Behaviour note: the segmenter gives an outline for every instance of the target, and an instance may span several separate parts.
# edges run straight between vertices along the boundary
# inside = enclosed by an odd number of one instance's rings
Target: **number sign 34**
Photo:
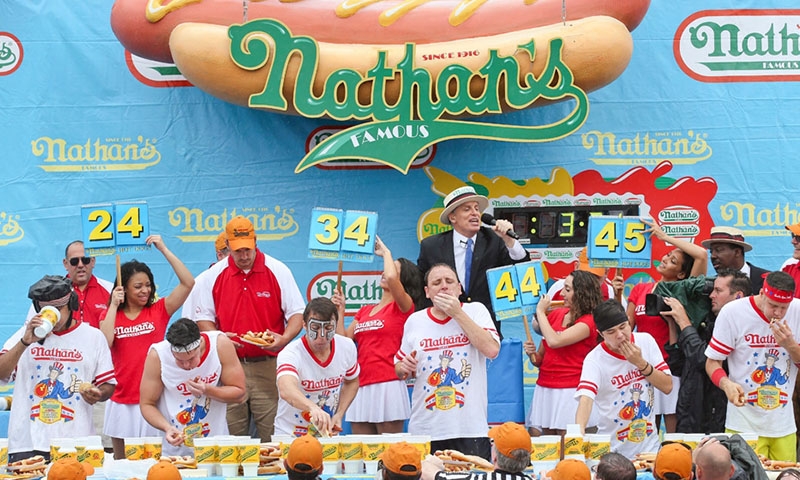
[[[309,257],[320,259],[336,259],[360,262],[372,262],[378,216],[376,212],[371,212],[352,210],[345,211],[336,209],[317,207],[312,210],[309,241]]]

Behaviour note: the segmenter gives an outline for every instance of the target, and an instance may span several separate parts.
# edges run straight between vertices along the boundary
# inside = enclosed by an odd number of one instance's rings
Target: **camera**
[[[668,311],[672,309],[664,302],[664,297],[657,294],[651,293],[646,295],[645,300],[645,314],[648,316],[659,316],[661,311]]]
[[[714,289],[714,285],[716,277],[706,277],[704,283],[702,290],[702,294],[706,296],[710,295],[713,291]]]

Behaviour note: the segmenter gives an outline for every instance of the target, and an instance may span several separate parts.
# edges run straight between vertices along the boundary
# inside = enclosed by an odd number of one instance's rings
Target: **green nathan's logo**
[[[785,10],[765,9],[761,10],[708,10],[697,12],[684,20],[675,33],[674,50],[675,59],[685,73],[696,80],[707,82],[776,81],[800,81],[800,10]]]
[[[297,173],[323,162],[345,158],[362,158],[385,164],[406,173],[419,152],[431,145],[447,139],[469,138],[525,142],[542,142],[565,137],[580,128],[588,117],[588,99],[585,92],[574,83],[573,74],[561,58],[562,38],[550,40],[547,62],[540,75],[521,71],[520,63],[514,55],[503,56],[493,49],[484,65],[475,72],[460,64],[447,64],[435,80],[427,69],[415,67],[415,44],[406,44],[403,58],[394,65],[388,65],[387,52],[379,52],[374,66],[364,75],[355,70],[343,68],[329,74],[322,93],[315,92],[313,86],[317,71],[319,51],[315,39],[305,36],[293,36],[286,26],[276,20],[260,19],[228,28],[231,41],[231,58],[240,68],[251,70],[263,67],[270,58],[272,65],[263,90],[250,96],[249,107],[286,111],[289,105],[283,91],[284,74],[291,58],[301,61],[295,80],[293,106],[304,117],[316,118],[326,115],[338,120],[369,120],[369,122],[344,130],[330,137],[310,151],[295,169]],[[522,126],[452,119],[457,116],[500,113],[502,101],[514,109],[523,109],[541,99],[553,101],[566,98],[575,100],[574,108],[560,121],[539,126]],[[525,52],[533,62],[536,53],[534,41],[517,46],[517,52]],[[401,82],[396,101],[387,101],[389,84]],[[485,85],[478,96],[469,89],[470,82],[477,78]],[[368,102],[359,101],[358,89],[371,88]],[[274,47],[264,37],[272,38]]]

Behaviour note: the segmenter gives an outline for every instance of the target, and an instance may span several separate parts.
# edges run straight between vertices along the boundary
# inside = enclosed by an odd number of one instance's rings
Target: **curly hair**
[[[580,270],[576,270],[571,273],[572,279],[572,287],[573,293],[571,310],[570,311],[573,323],[578,318],[587,314],[591,314],[595,307],[603,302],[601,291],[601,286],[600,279],[592,273]]]

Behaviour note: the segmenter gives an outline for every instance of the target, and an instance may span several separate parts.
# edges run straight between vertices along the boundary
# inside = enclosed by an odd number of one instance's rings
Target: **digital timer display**
[[[639,205],[635,204],[593,206],[540,207],[495,208],[493,214],[495,218],[508,220],[513,224],[514,230],[519,236],[521,244],[534,246],[561,247],[578,247],[587,245],[588,220],[590,216],[600,215],[623,216],[639,216]]]

